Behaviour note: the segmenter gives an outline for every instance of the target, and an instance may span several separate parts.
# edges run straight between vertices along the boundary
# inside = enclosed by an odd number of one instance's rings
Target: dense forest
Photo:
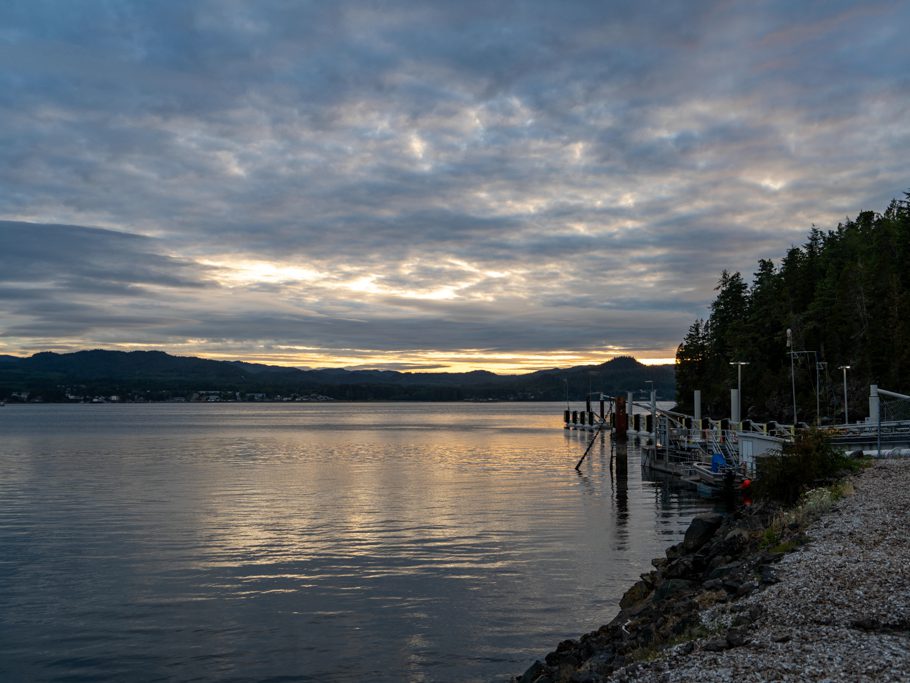
[[[677,402],[682,410],[692,410],[693,389],[702,389],[702,411],[715,417],[730,415],[730,389],[737,386],[737,367],[730,362],[749,362],[742,369],[742,413],[744,418],[793,421],[792,383],[796,386],[797,420],[810,423],[816,420],[816,394],[820,403],[820,421],[843,422],[844,408],[842,366],[850,366],[847,375],[849,418],[853,421],[868,414],[869,385],[874,383],[893,391],[910,394],[910,192],[904,200],[894,200],[882,214],[867,211],[827,232],[813,227],[804,246],[790,248],[778,264],[762,258],[749,285],[738,272],[721,274],[708,318],[694,321],[678,348],[676,359]],[[788,348],[787,329],[792,330],[792,345]]]

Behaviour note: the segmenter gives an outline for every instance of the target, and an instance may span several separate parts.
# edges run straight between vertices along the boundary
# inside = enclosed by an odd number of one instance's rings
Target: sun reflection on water
[[[58,676],[210,675],[214,670],[253,679],[300,673],[336,680],[487,680],[519,671],[562,639],[609,619],[622,592],[663,548],[677,539],[700,504],[670,482],[641,476],[637,450],[597,443],[578,473],[573,468],[590,435],[561,430],[561,405],[518,404],[374,405],[32,406],[4,409],[0,423],[6,437],[0,460],[0,541],[8,571],[0,572],[7,624],[0,632],[0,668],[24,678],[48,669]],[[60,634],[78,630],[82,640],[61,642]],[[199,655],[212,658],[214,669],[201,665]],[[9,578],[27,574],[29,583]]]

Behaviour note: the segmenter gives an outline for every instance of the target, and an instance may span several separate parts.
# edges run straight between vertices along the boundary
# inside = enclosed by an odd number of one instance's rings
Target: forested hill
[[[39,353],[27,358],[0,355],[0,398],[7,400],[80,401],[116,395],[120,400],[248,400],[329,398],[339,400],[565,400],[567,388],[573,400],[581,400],[589,390],[613,393],[645,389],[651,381],[661,398],[673,400],[673,366],[645,366],[630,358],[620,357],[601,364],[539,371],[523,375],[500,375],[483,371],[460,373],[408,373],[380,370],[302,369],[174,356],[158,351],[127,352],[94,350],[65,354]]]
[[[816,385],[819,391],[822,417],[843,421],[843,376],[839,366],[847,365],[849,418],[853,420],[867,415],[870,383],[903,393],[910,393],[910,200],[910,192],[904,200],[894,200],[882,214],[867,211],[827,232],[812,228],[805,245],[790,248],[779,264],[761,259],[750,285],[737,273],[722,273],[707,320],[695,320],[677,351],[677,399],[682,409],[691,409],[693,389],[702,389],[703,409],[715,416],[729,415],[729,390],[737,384],[735,361],[750,362],[742,368],[743,418],[792,420],[791,361],[787,346],[787,328],[792,330],[793,345],[794,357],[798,420],[812,423],[816,414]]]

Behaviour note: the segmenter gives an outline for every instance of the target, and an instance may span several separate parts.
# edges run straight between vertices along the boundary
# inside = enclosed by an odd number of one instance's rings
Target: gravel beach
[[[844,498],[807,529],[808,543],[783,557],[775,567],[778,582],[741,599],[712,606],[699,614],[708,632],[727,634],[726,640],[708,637],[660,652],[654,659],[625,666],[602,680],[621,681],[910,681],[910,472],[910,460],[882,460],[853,478],[855,494]],[[737,615],[753,615],[731,641],[729,627],[737,625]]]

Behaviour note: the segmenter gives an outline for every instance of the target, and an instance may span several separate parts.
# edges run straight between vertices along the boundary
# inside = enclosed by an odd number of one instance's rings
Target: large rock
[[[708,640],[703,644],[702,648],[707,651],[718,652],[729,649],[730,645],[725,637],[723,638],[713,638]]]
[[[734,574],[743,568],[743,562],[739,561],[735,561],[714,568],[710,571],[707,578],[710,580],[717,579],[722,579],[732,574]]]
[[[667,579],[659,585],[655,591],[655,600],[662,601],[672,596],[691,591],[695,585],[693,581],[682,579]]]
[[[696,516],[692,521],[686,532],[683,544],[684,551],[689,552],[694,552],[703,546],[714,534],[721,524],[724,518],[721,514],[705,514]]]
[[[640,580],[633,585],[622,597],[620,601],[620,607],[624,609],[628,608],[640,602],[649,596],[652,590],[651,585],[643,580]]]
[[[744,529],[736,528],[731,531],[725,536],[723,545],[725,552],[738,554],[743,549],[747,547],[751,538],[749,532]]]
[[[517,681],[517,683],[535,683],[542,676],[546,673],[546,667],[537,659],[525,672]]]
[[[694,561],[692,557],[685,556],[673,561],[664,569],[664,575],[669,578],[686,578],[693,574]]]

